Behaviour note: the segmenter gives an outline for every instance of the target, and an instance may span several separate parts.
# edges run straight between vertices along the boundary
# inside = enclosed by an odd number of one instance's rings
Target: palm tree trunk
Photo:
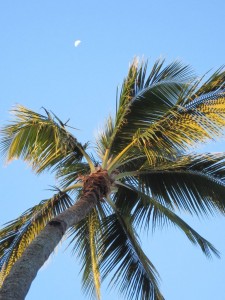
[[[106,196],[109,191],[111,182],[105,170],[103,175],[98,173],[91,174],[85,182],[82,196],[80,198],[74,205],[50,221],[36,238],[28,247],[24,252],[20,259],[14,264],[9,274],[5,280],[0,291],[0,300],[24,300],[28,292],[31,285],[39,270],[48,258],[60,241],[68,228],[76,224],[84,218],[97,204],[102,197]]]

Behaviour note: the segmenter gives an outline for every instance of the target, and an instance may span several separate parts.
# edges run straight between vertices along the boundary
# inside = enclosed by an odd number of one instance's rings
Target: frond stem
[[[89,165],[91,172],[94,172],[95,170],[95,166],[90,157],[84,149],[77,144],[77,146],[87,161]]]
[[[135,143],[136,143],[137,139],[137,138],[135,139],[123,149],[124,150],[120,152],[114,159],[110,164],[107,169],[110,175],[110,173],[114,170],[112,169],[116,169],[116,168],[120,162],[120,161],[124,154],[126,154]]]
[[[104,155],[102,163],[102,168],[105,169],[107,165],[108,158],[109,156],[110,150],[111,149],[107,148]]]
[[[83,183],[77,183],[68,187],[61,191],[63,192],[67,192],[73,189],[74,189],[78,188],[83,187]]]

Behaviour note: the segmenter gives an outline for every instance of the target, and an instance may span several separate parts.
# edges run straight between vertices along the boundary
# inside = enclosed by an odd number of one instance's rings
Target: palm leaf
[[[86,176],[86,175],[90,174],[90,165],[84,162],[76,162],[73,160],[71,161],[69,156],[68,161],[66,158],[62,163],[63,167],[58,169],[56,175],[56,176],[59,181],[60,187],[64,189],[65,188],[78,181],[81,180],[82,176]]]
[[[65,128],[65,127],[61,121],[57,123],[58,120],[48,112],[46,116],[36,113],[20,105],[13,110],[16,118],[13,123],[4,127],[1,131],[3,138],[1,142],[1,150],[8,161],[21,157],[26,161],[30,162],[34,170],[39,173],[46,169],[53,168],[51,167],[60,168],[65,162],[80,162],[86,152],[84,150],[86,146],[82,146]]]
[[[201,78],[197,80],[194,82],[190,91],[191,96],[187,99],[186,104],[191,102],[197,98],[207,93],[214,92],[218,90],[223,90],[225,87],[225,76],[224,65],[217,70],[202,84],[201,83],[203,79],[208,74],[206,74]]]
[[[148,230],[150,226],[153,230],[157,227],[159,227],[172,224],[182,231],[193,244],[200,246],[204,254],[210,259],[212,253],[218,257],[219,253],[214,246],[201,236],[176,214],[151,196],[147,195],[137,188],[133,186],[127,184],[123,184],[119,189],[116,196],[116,205],[121,214],[131,215],[135,224],[142,227]]]
[[[167,162],[156,167],[152,170],[140,171],[139,174],[135,180],[142,190],[152,196],[165,206],[173,209],[176,208],[200,215],[214,214],[218,212],[225,213],[225,200],[224,196],[225,190],[225,166],[224,153],[220,154],[188,155],[181,157],[176,161]]]
[[[98,205],[98,208],[93,209],[91,213],[84,219],[75,226],[70,229],[69,233],[72,238],[69,244],[73,245],[73,253],[78,256],[82,264],[81,270],[83,274],[82,279],[83,290],[86,295],[92,296],[96,295],[97,299],[100,299],[100,285],[101,283],[100,268],[99,266],[101,257],[101,253],[99,245],[99,239],[102,234],[101,225],[101,218],[105,216],[105,212],[102,206]]]
[[[194,100],[189,104],[185,105],[183,108],[179,106],[175,109],[165,118],[155,123],[144,132],[137,132],[135,138],[139,145],[149,155],[153,156],[154,151],[160,153],[166,149],[166,152],[176,155],[193,146],[198,142],[204,142],[208,139],[212,139],[222,135],[225,124],[225,92],[220,90],[213,93],[207,94]]]
[[[105,143],[106,149],[113,148],[114,141],[117,148],[117,155],[109,165],[109,169],[117,168],[119,164],[130,158],[131,152],[135,150],[135,155],[140,155],[145,154],[149,161],[149,165],[155,165],[155,157],[163,157],[174,158],[196,145],[197,142],[204,142],[208,139],[215,139],[224,134],[223,129],[225,125],[225,91],[222,89],[225,84],[224,79],[224,71],[221,70],[212,75],[211,79],[196,90],[196,81],[182,82],[175,78],[174,81],[165,79],[158,83],[149,86],[149,90],[145,88],[137,93],[137,96],[130,97],[129,107],[122,124],[118,129],[115,122],[113,133],[108,135],[109,144]],[[203,93],[204,86],[208,92],[210,85],[212,88],[212,92]],[[151,89],[153,89],[153,95],[151,95]],[[116,141],[116,135],[120,137]],[[194,94],[198,96],[193,99]],[[132,88],[131,93],[136,89]]]
[[[184,66],[179,62],[174,62],[163,68],[164,61],[158,60],[154,65],[150,74],[146,79],[147,64],[141,64],[139,68],[136,60],[134,61],[129,70],[127,78],[124,81],[120,97],[119,106],[117,111],[115,124],[110,117],[107,122],[106,130],[101,134],[99,139],[105,150],[108,149],[111,154],[116,154],[118,153],[131,142],[135,132],[139,129],[146,129],[151,124],[163,116],[177,101],[183,85],[186,85],[190,80],[192,78],[190,69],[188,66]]]
[[[7,226],[0,230],[0,286],[4,279],[10,271],[13,264],[20,258],[24,251],[27,247],[35,238],[50,220],[71,206],[73,202],[67,194],[63,192],[59,192],[50,199],[41,201],[39,204],[31,208],[24,212],[21,216],[14,220],[6,224]]]
[[[104,225],[104,234],[102,244],[104,248],[103,256],[101,262],[101,269],[103,272],[103,280],[110,272],[114,271],[110,284],[114,287],[119,285],[119,291],[126,296],[127,299],[162,300],[163,298],[158,288],[158,276],[157,272],[152,264],[146,256],[139,245],[135,231],[128,216],[121,216],[118,211],[105,218]]]

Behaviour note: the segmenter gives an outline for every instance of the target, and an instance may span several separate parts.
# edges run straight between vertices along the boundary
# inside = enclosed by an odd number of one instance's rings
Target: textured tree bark
[[[103,175],[98,172],[98,176],[91,175],[85,180],[84,185],[83,194],[77,202],[71,207],[50,221],[33,242],[28,247],[24,252],[20,259],[15,263],[5,280],[0,291],[0,300],[24,300],[35,277],[36,277],[37,273],[44,263],[48,258],[60,241],[68,228],[76,224],[80,221],[96,206],[97,202],[109,192],[110,185],[110,181],[107,173],[104,171]]]

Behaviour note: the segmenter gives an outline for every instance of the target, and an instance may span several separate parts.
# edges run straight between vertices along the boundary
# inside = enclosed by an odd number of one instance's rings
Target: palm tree
[[[109,117],[103,130],[99,133],[93,153],[90,153],[89,143],[82,145],[69,131],[68,122],[64,123],[55,115],[45,109],[45,116],[21,106],[14,107],[15,118],[13,122],[2,129],[1,150],[8,162],[16,158],[21,158],[29,163],[37,174],[50,169],[55,175],[59,183],[52,198],[42,201],[2,228],[0,232],[0,262],[2,287],[0,294],[0,299],[24,299],[35,276],[64,235],[69,238],[74,249],[82,260],[83,286],[87,294],[94,295],[100,300],[100,283],[111,273],[110,284],[118,287],[119,291],[128,299],[157,300],[164,299],[159,288],[159,279],[157,271],[140,246],[138,232],[169,224],[177,226],[193,244],[198,245],[206,256],[219,255],[214,246],[201,236],[176,214],[181,210],[193,215],[202,216],[218,212],[225,213],[225,167],[224,154],[197,154],[192,152],[195,145],[222,136],[225,125],[225,71],[221,68],[205,81],[196,77],[189,67],[176,61],[165,66],[164,60],[157,60],[149,72],[146,62],[140,63],[135,59],[129,69],[128,74],[123,83],[117,103],[115,118]]]

